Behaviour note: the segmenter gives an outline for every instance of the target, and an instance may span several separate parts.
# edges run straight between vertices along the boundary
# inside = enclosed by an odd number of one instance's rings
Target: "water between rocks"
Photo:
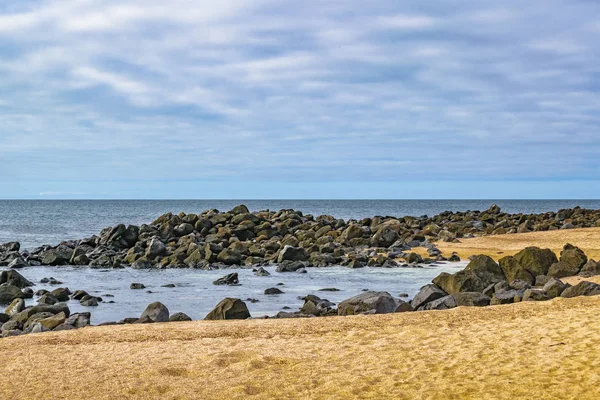
[[[203,319],[225,296],[243,299],[252,298],[260,301],[255,303],[245,301],[253,317],[272,316],[287,307],[296,312],[304,302],[297,297],[313,294],[336,303],[361,293],[365,289],[390,292],[394,297],[406,292],[412,299],[420,287],[428,283],[441,272],[453,273],[465,267],[466,262],[452,263],[442,263],[416,268],[372,268],[352,269],[344,267],[309,268],[306,274],[275,272],[275,267],[265,267],[272,275],[265,277],[255,276],[251,269],[230,269],[209,271],[190,269],[138,270],[129,268],[113,270],[105,270],[74,266],[60,267],[39,266],[26,268],[18,271],[35,284],[34,291],[41,289],[53,290],[58,287],[67,287],[71,290],[86,290],[89,294],[102,297],[104,301],[97,307],[82,307],[77,300],[67,302],[72,313],[87,311],[92,312],[92,324],[120,320],[127,317],[138,317],[149,303],[159,301],[166,305],[171,313],[184,312],[194,320]],[[241,286],[213,286],[213,281],[231,272],[238,272]],[[57,286],[39,283],[43,277],[53,277],[64,284]],[[277,287],[285,293],[277,295],[265,295],[264,290],[271,287]],[[147,289],[131,290],[130,283],[143,283]],[[26,301],[27,305],[36,304],[36,296]],[[324,288],[337,288],[341,291],[318,291]],[[174,288],[160,287],[166,284],[176,284]]]

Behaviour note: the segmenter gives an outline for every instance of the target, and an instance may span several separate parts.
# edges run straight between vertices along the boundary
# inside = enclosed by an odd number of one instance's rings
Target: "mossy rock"
[[[506,278],[507,282],[512,282],[516,280],[524,281],[530,284],[530,285],[534,283],[535,279],[513,256],[508,256],[499,260],[499,265],[503,272]]]
[[[541,249],[537,247],[527,247],[515,255],[514,257],[520,265],[534,276],[543,275],[547,275],[550,266],[559,261],[552,250],[548,249]]]

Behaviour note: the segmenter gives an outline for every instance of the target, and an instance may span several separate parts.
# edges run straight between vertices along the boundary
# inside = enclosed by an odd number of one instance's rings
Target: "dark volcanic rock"
[[[583,281],[571,287],[567,288],[561,293],[561,297],[565,298],[569,298],[581,296],[591,296],[600,295],[600,285],[598,284],[587,281]]]
[[[23,288],[33,286],[33,283],[28,280],[24,277],[18,272],[14,270],[8,270],[0,272],[0,284],[6,283],[10,285],[15,286],[19,288]]]
[[[225,276],[214,281],[213,282],[214,285],[238,285],[239,283],[238,273],[232,273]]]
[[[397,305],[396,300],[387,292],[379,292],[369,291],[360,294],[349,299],[345,300],[338,305],[338,315],[353,315],[365,313],[381,314],[386,313],[391,313],[395,312]]]
[[[140,317],[140,320],[149,319],[153,322],[169,322],[169,311],[167,307],[163,304],[159,302],[155,302],[148,305]]]
[[[432,301],[439,299],[439,298],[447,296],[447,293],[434,284],[429,284],[424,286],[423,286],[411,302],[411,306],[416,309]]]
[[[205,320],[221,320],[242,319],[246,319],[251,317],[247,307],[245,303],[239,299],[233,298],[224,298],[205,318]]]
[[[528,247],[513,256],[521,266],[534,276],[543,275],[547,275],[550,266],[558,261],[556,255],[549,249],[541,249],[537,247]]]

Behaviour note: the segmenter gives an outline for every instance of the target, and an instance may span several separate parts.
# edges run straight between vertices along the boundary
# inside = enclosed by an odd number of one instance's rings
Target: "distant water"
[[[24,248],[31,248],[44,244],[57,244],[63,240],[84,238],[99,233],[102,228],[121,223],[137,225],[150,222],[166,212],[198,213],[211,208],[226,211],[240,204],[246,204],[251,211],[266,210],[295,209],[307,214],[319,215],[326,214],[347,220],[375,216],[410,216],[434,215],[447,210],[453,211],[484,210],[496,203],[506,212],[515,213],[540,213],[578,206],[585,208],[600,209],[600,200],[165,200],[1,200],[0,205],[0,243],[19,240]]]

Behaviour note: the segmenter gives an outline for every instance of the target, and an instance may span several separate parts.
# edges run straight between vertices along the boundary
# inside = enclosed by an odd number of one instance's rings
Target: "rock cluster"
[[[584,281],[572,287],[559,279],[575,275],[588,276],[600,274],[600,264],[593,260],[589,260],[582,250],[570,244],[566,244],[558,259],[552,250],[533,247],[525,248],[514,256],[504,257],[497,263],[489,257],[482,255],[473,257],[466,268],[453,274],[442,273],[433,279],[433,284],[425,285],[413,299],[410,305],[416,310],[446,309],[461,306],[482,306],[514,303],[524,301],[542,301],[561,296],[566,297],[587,296],[600,294],[600,285]]]
[[[497,205],[485,211],[444,212],[432,217],[376,217],[346,221],[325,215],[316,217],[292,210],[250,212],[246,206],[240,205],[227,212],[210,210],[197,214],[165,214],[146,226],[120,225],[102,230],[99,235],[81,240],[64,242],[56,246],[43,246],[34,250],[21,252],[19,243],[11,242],[0,246],[0,265],[21,268],[30,265],[88,265],[94,268],[118,268],[127,264],[137,268],[221,268],[231,266],[257,266],[269,263],[285,265],[285,271],[299,270],[307,266],[345,265],[354,268],[369,266],[392,267],[414,263],[425,263],[443,259],[438,250],[429,243],[436,241],[454,241],[475,236],[600,226],[600,210],[568,209],[541,214],[504,214]],[[427,244],[430,257],[424,260],[415,253],[405,252],[411,248]],[[565,266],[556,266],[562,271]]]

